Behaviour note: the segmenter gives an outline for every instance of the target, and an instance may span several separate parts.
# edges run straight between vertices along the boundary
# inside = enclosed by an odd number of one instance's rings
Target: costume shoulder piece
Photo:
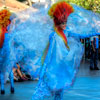
[[[89,10],[87,10],[83,8],[73,4],[72,5],[74,9],[74,11],[68,18],[66,30],[67,33],[68,31],[69,36],[72,36],[80,38],[85,38],[95,35],[100,35],[100,18],[99,14],[93,12]]]

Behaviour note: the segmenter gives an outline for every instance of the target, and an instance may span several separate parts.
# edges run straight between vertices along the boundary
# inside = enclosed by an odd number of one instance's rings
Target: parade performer
[[[77,71],[78,68],[84,51],[83,47],[79,41],[77,41],[77,39],[70,37],[69,37],[67,33],[65,35],[64,31],[66,28],[67,20],[69,15],[74,12],[74,10],[72,6],[68,4],[64,1],[63,2],[59,2],[55,4],[50,8],[48,12],[49,16],[53,19],[54,25],[54,32],[51,33],[49,37],[49,41],[42,57],[41,56],[42,64],[42,68],[40,74],[40,78],[38,86],[35,92],[35,96],[33,96],[33,100],[39,98],[39,97],[42,98],[42,96],[46,96],[54,94],[55,95],[54,100],[62,100],[63,94],[63,90],[68,88],[73,84]]]
[[[29,16],[30,13],[29,12],[27,13],[22,14],[23,12],[24,11],[18,12],[15,14],[10,12],[7,8],[3,8],[0,12],[0,77],[1,81],[0,79],[1,83],[1,94],[5,94],[4,83],[5,77],[4,77],[6,72],[10,73],[9,74],[9,76],[11,83],[11,93],[14,93],[14,86],[13,73],[12,69],[16,64],[19,60],[20,61],[19,59],[22,55],[22,59],[24,55],[25,58],[27,55],[25,57],[25,47],[23,51],[22,49],[24,47],[23,45],[18,48],[22,48],[21,49],[20,51],[17,47],[17,43],[11,41],[14,41],[12,37],[14,33],[12,31],[13,29],[16,30],[15,27],[17,27],[18,24],[24,21],[26,21]],[[31,8],[30,6],[29,10],[31,9],[32,14],[34,12],[35,12],[34,8]],[[22,19],[22,16],[20,15],[18,15],[20,14],[24,15]],[[30,56],[29,53],[28,51],[28,55]],[[30,67],[29,69],[31,69]],[[31,54],[32,56],[32,53]]]
[[[12,26],[17,23],[15,22],[17,21],[13,21],[13,25],[11,23],[12,23],[11,21],[17,16],[18,16],[17,14],[23,10],[27,9],[28,8],[30,7],[26,5],[19,2],[15,0],[14,1],[8,0],[7,0],[3,2],[3,0],[1,0],[0,5],[1,5],[0,10],[1,10],[0,13],[0,71],[1,87],[1,94],[4,94],[5,93],[4,84],[5,77],[4,77],[6,72],[10,73],[9,74],[9,76],[11,83],[11,93],[14,93],[14,86],[13,75],[12,68],[15,66],[16,62],[16,55],[14,55],[14,49],[12,47],[13,43],[9,43],[9,40],[11,40],[11,35],[13,35],[8,33],[11,31],[10,27],[15,28]],[[10,13],[13,12],[15,13]]]
[[[13,74],[12,70],[10,70],[12,68],[9,68],[11,66],[9,65],[9,67],[8,66],[7,68],[8,64],[11,64],[9,61],[10,60],[14,60],[12,58],[14,57],[12,57],[9,59],[11,53],[9,51],[9,43],[7,42],[9,39],[9,35],[7,33],[8,29],[7,31],[7,27],[10,25],[11,21],[10,16],[11,16],[11,12],[9,10],[5,9],[4,9],[0,11],[0,75],[1,79],[0,77],[1,81],[1,94],[4,94],[5,93],[4,86],[4,80],[5,72],[7,72],[9,70],[10,74],[9,75],[11,83],[11,93],[14,93],[14,87]]]

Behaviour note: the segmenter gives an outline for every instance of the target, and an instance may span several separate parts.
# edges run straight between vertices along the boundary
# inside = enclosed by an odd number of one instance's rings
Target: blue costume
[[[9,47],[10,44],[8,43],[10,36],[10,35],[6,33],[5,36],[5,40],[2,48],[0,48],[1,49],[0,52],[0,75],[1,79],[0,77],[1,81],[1,94],[4,94],[5,93],[4,88],[4,80],[5,72],[9,72],[9,76],[11,84],[11,91],[13,94],[14,90],[14,85],[13,74],[12,69],[14,65],[15,59],[14,53],[13,55],[12,53],[12,49],[10,48]]]
[[[10,25],[11,33],[12,33],[9,41],[8,41],[10,45],[10,53],[12,50],[12,55],[17,59],[12,61],[14,62],[12,63],[21,62],[24,68],[25,69],[34,77],[39,77],[40,79],[36,88],[36,90],[33,96],[33,100],[38,99],[40,100],[42,97],[42,99],[47,96],[51,96],[51,95],[55,94],[55,100],[62,100],[62,97],[63,91],[68,89],[73,83],[75,79],[76,74],[80,65],[80,63],[84,50],[83,46],[80,42],[79,38],[85,38],[96,35],[100,35],[100,28],[96,24],[100,19],[97,15],[90,11],[84,9],[75,5],[72,5],[74,9],[74,12],[68,17],[66,30],[64,31],[65,35],[67,38],[68,45],[70,49],[70,50],[67,49],[61,37],[57,34],[55,30],[53,30],[53,23],[52,21],[47,14],[48,8],[47,9],[43,9],[35,13],[30,14],[28,19],[21,23],[21,19],[16,19],[16,22],[14,26],[13,21],[11,27]],[[46,46],[47,44],[48,49],[45,58],[43,58],[43,53]],[[45,60],[42,64],[41,60]],[[49,42],[49,47],[48,45]]]
[[[14,64],[14,63],[16,60],[16,58],[13,53],[13,49],[10,48],[11,46],[9,42],[9,41],[11,38],[10,39],[11,35],[12,34],[8,34],[7,32],[5,33],[4,34],[4,38],[5,36],[4,41],[2,47],[0,49],[0,74],[1,88],[1,94],[4,94],[5,93],[4,86],[4,79],[5,81],[4,77],[6,72],[9,72],[9,76],[11,84],[11,93],[14,93],[14,84],[13,75],[12,68]],[[13,19],[14,18],[13,14],[10,19],[10,21],[13,20],[12,17],[13,15]],[[1,35],[3,32],[0,33]],[[6,23],[7,22],[3,23],[6,24]],[[2,38],[3,37],[0,38],[1,40]],[[6,17],[7,19],[7,14]],[[3,21],[5,18],[4,16],[4,18]],[[6,11],[5,9],[4,11]]]

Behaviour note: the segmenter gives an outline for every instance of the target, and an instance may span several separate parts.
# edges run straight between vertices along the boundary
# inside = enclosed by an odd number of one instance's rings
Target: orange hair
[[[10,19],[11,13],[8,11],[10,10],[4,9],[0,11],[0,26],[3,27],[7,27],[10,23]]]
[[[59,2],[58,2],[52,5],[48,12],[49,16],[52,18],[53,18],[55,25],[58,25],[67,21],[68,16],[74,11],[73,7],[70,5],[65,1],[61,1]]]
[[[11,14],[9,11],[10,10],[4,9],[0,11],[0,48],[4,47],[3,46],[4,41],[5,37],[5,33],[7,32],[7,27],[11,22],[10,18]]]

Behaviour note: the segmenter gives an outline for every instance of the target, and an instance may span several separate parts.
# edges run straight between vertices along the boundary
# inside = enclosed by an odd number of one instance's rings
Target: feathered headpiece
[[[9,11],[10,10],[4,9],[0,11],[0,48],[2,48],[4,42],[5,34],[7,31],[7,27],[11,22],[10,18],[11,14]]]
[[[4,9],[0,11],[0,26],[3,27],[7,27],[10,23],[10,19],[11,13],[8,11],[10,10]]]
[[[68,16],[74,11],[73,7],[70,5],[65,1],[61,1],[59,2],[58,2],[52,5],[48,12],[49,16],[54,19],[55,26],[56,25],[58,25],[67,21]]]

